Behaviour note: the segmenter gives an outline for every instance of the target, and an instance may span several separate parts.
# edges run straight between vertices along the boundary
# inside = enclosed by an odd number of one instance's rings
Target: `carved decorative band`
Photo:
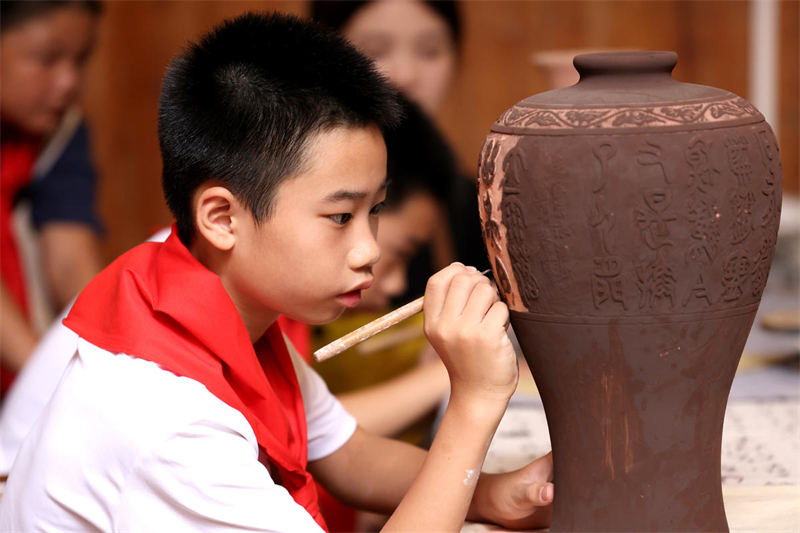
[[[512,128],[556,130],[563,129],[597,129],[652,128],[702,125],[757,117],[762,118],[758,110],[745,100],[733,94],[732,98],[708,102],[685,103],[661,106],[638,106],[599,108],[548,108],[542,107],[532,108],[516,105],[505,112],[496,122],[496,126]]]
[[[547,315],[510,310],[511,318],[534,322],[561,323],[567,324],[610,325],[655,324],[665,324],[716,320],[755,313],[759,305],[760,301],[746,306],[719,311],[687,314],[678,314],[655,316],[569,316]]]

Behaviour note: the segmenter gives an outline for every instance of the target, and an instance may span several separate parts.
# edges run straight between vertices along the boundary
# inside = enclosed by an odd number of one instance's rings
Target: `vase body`
[[[781,206],[781,160],[773,131],[754,107],[727,91],[674,81],[670,74],[678,57],[669,51],[579,55],[574,61],[582,79],[574,86],[533,96],[508,109],[493,126],[479,157],[479,200],[484,240],[500,291],[511,312],[511,322],[540,392],[547,417],[553,450],[555,499],[551,531],[728,531],[721,491],[720,459],[723,418],[732,380],[759,303],[773,257]]]

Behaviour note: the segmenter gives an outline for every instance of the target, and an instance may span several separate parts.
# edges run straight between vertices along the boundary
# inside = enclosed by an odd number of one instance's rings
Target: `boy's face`
[[[297,176],[284,181],[278,188],[270,218],[258,225],[243,223],[226,268],[233,298],[241,312],[257,317],[276,312],[305,323],[318,324],[335,320],[346,308],[358,306],[362,291],[372,285],[372,268],[382,255],[376,241],[379,205],[386,197],[386,150],[382,135],[376,125],[362,128],[337,127],[317,135],[311,141],[306,168]]]
[[[372,311],[385,311],[390,305],[392,299],[404,293],[407,287],[408,269],[411,260],[423,246],[430,242],[441,215],[439,206],[429,193],[419,192],[408,197],[396,208],[381,215],[381,226],[378,235],[378,243],[382,252],[381,260],[374,267],[374,282],[371,288],[364,292],[360,309]]]
[[[80,7],[65,7],[41,16],[32,18],[5,32],[0,40],[0,115],[5,124],[9,124],[29,134],[46,135],[54,131],[68,108],[76,103],[83,76],[85,64],[95,39],[96,17]]]

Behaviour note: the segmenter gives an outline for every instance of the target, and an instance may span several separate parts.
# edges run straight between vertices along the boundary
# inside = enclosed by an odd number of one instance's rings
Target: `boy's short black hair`
[[[410,197],[419,192],[428,194],[444,207],[458,176],[455,156],[444,138],[435,125],[417,105],[400,95],[401,103],[403,107],[403,120],[398,126],[384,134],[387,150],[387,176],[391,183],[387,189],[386,206],[387,210],[398,208]]]
[[[78,7],[84,9],[89,13],[97,17],[102,12],[102,3],[98,0],[2,0],[0,3],[0,31],[6,31],[31,19],[46,15],[54,11],[69,7]]]
[[[339,35],[319,24],[278,13],[247,13],[220,24],[174,59],[164,76],[159,112],[159,138],[163,162],[162,183],[167,203],[176,219],[179,238],[188,246],[194,230],[191,200],[196,189],[207,180],[217,180],[250,209],[257,223],[268,217],[279,183],[302,170],[309,141],[316,134],[334,127],[365,127],[374,123],[384,132],[399,121],[402,112],[395,92],[370,61]]]

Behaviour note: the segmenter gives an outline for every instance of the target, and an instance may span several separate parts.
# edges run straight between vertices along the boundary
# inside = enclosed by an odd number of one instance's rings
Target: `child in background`
[[[433,120],[437,117],[456,80],[459,62],[462,29],[458,3],[451,0],[312,0],[311,17],[340,32],[373,61],[380,72]],[[449,263],[453,258],[483,270],[489,267],[481,235],[473,161],[468,161],[470,175],[462,175],[454,158],[449,174],[456,176],[449,185],[441,216],[442,221],[429,246],[423,247],[410,264],[408,289],[394,303],[402,304],[421,295],[432,272]]]
[[[451,376],[451,399],[430,452],[360,431],[310,368],[285,343],[275,321],[280,313],[302,322],[322,324],[357,304],[380,254],[375,235],[386,184],[386,155],[381,130],[397,122],[398,109],[390,91],[362,56],[333,34],[289,16],[248,14],[221,25],[177,58],[165,76],[159,123],[165,195],[178,223],[165,244],[146,243],[122,256],[93,280],[81,294],[65,323],[79,334],[79,348],[50,403],[24,443],[11,472],[0,510],[0,530],[144,530],[229,529],[283,531],[324,529],[310,473],[336,496],[356,505],[393,513],[386,530],[459,531],[465,516],[521,527],[544,525],[549,518],[551,464],[546,458],[512,474],[478,475],[486,450],[517,381],[516,357],[505,332],[509,313],[486,278],[473,269],[455,263],[433,277],[425,297],[425,330]]]
[[[51,317],[67,304],[100,269],[98,235],[100,227],[94,208],[94,173],[89,159],[86,128],[67,113],[78,101],[85,64],[93,45],[100,8],[99,2],[86,0],[76,1],[3,1],[0,5],[0,229],[0,332],[0,390],[6,391],[15,373],[22,367],[36,343],[38,335],[32,323],[32,306],[19,243],[14,232],[13,213],[21,197],[29,200],[33,222],[37,230],[43,274],[47,285]]]

